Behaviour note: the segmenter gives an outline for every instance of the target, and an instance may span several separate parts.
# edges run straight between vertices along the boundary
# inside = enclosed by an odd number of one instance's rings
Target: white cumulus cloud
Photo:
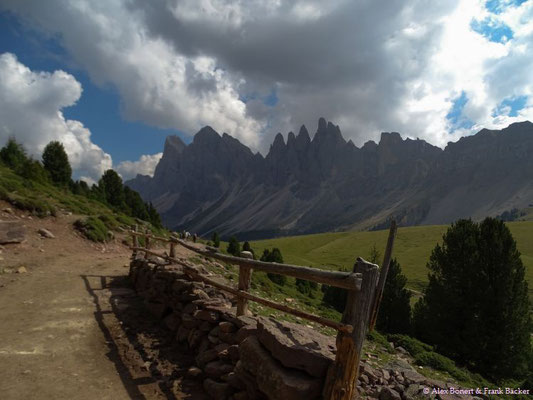
[[[135,161],[124,161],[119,163],[115,168],[118,173],[122,176],[123,180],[127,180],[135,177],[137,174],[153,176],[156,167],[158,163],[161,158],[163,153],[159,153],[151,155],[142,155],[139,160]]]
[[[23,144],[29,155],[39,160],[45,146],[51,141],[59,141],[63,143],[76,177],[92,182],[98,179],[104,171],[112,166],[112,157],[91,141],[91,132],[79,121],[65,119],[61,109],[74,105],[81,96],[82,90],[80,83],[71,75],[63,71],[56,71],[52,73],[32,71],[17,60],[16,56],[10,53],[0,54],[0,144],[2,145],[11,137]]]

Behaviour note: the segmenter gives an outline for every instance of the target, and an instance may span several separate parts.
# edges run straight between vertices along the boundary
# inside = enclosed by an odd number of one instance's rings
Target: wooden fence
[[[328,372],[325,383],[323,394],[325,400],[350,400],[354,398],[363,342],[368,330],[372,330],[375,324],[392,254],[394,240],[397,228],[395,221],[391,221],[390,229],[382,267],[358,257],[351,272],[329,271],[315,268],[259,261],[244,257],[237,257],[219,253],[217,248],[207,246],[201,247],[176,237],[166,238],[156,236],[147,232],[141,233],[135,228],[131,232],[133,243],[132,249],[135,254],[143,251],[146,257],[153,255],[182,266],[186,274],[193,280],[203,282],[235,295],[237,299],[237,315],[245,315],[248,308],[248,301],[253,301],[278,310],[333,328],[338,331],[336,343],[337,347],[336,358]],[[340,323],[256,296],[249,292],[253,270],[275,273],[346,289],[348,293],[345,309]],[[175,245],[180,245],[202,256],[212,258],[239,266],[239,279],[237,288],[218,282],[201,274],[199,270],[184,259],[175,257]],[[170,244],[169,252],[162,254],[149,249],[152,240]],[[139,247],[138,237],[144,237],[145,247]]]

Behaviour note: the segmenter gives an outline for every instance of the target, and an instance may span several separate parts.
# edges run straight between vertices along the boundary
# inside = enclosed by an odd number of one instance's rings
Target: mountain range
[[[320,117],[317,130],[312,139],[304,125],[296,135],[290,131],[286,141],[281,133],[276,136],[267,155],[255,154],[246,146],[226,133],[221,136],[209,126],[202,128],[188,146],[178,136],[167,136],[163,154],[152,177],[140,175],[125,183],[140,193],[145,201],[151,201],[160,213],[165,224],[175,230],[185,229],[203,236],[216,231],[224,236],[235,235],[241,239],[255,239],[275,236],[359,229],[377,229],[386,226],[391,217],[396,218],[400,225],[443,224],[462,218],[479,219],[516,208],[524,208],[533,203],[533,124],[527,121],[513,124],[502,130],[483,129],[474,135],[462,138],[442,149],[421,140],[404,139],[396,132],[382,133],[379,143],[368,141],[360,148],[343,138],[339,127]]]

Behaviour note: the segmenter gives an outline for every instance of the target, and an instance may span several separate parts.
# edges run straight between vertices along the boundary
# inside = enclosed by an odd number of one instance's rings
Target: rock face
[[[385,225],[388,218],[394,216],[402,225],[447,223],[462,217],[482,218],[488,215],[497,215],[514,208],[526,208],[533,200],[533,124],[529,122],[516,123],[500,131],[485,130],[450,144],[443,150],[421,140],[403,139],[398,132],[382,133],[379,143],[369,141],[360,148],[343,138],[339,127],[321,118],[312,141],[304,125],[297,134],[289,133],[286,142],[281,134],[277,135],[266,157],[251,152],[249,148],[227,134],[221,136],[208,126],[200,130],[191,144],[185,145],[177,136],[168,136],[164,151],[153,178],[141,176],[125,183],[141,194],[144,200],[152,201],[161,214],[166,225],[204,235],[217,231],[225,235],[240,234],[240,239],[250,239],[285,234],[296,234],[354,228],[378,228]]]

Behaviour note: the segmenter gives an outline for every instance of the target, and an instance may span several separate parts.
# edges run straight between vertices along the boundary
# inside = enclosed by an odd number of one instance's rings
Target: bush
[[[443,371],[448,373],[456,379],[462,381],[469,381],[469,374],[466,372],[458,368],[452,360],[440,354],[430,351],[426,351],[422,352],[415,357],[415,361],[418,365],[431,367],[436,370]]]
[[[426,352],[433,352],[433,347],[416,339],[406,335],[398,334],[391,334],[387,336],[388,340],[392,342],[397,346],[403,347],[405,349],[413,356],[415,357],[420,354]]]
[[[301,293],[307,295],[309,295],[314,291],[318,289],[318,284],[315,282],[296,278],[295,285],[297,290]]]
[[[108,238],[108,230],[104,223],[98,218],[91,216],[83,220],[78,220],[74,222],[74,227],[78,230],[88,239],[95,242],[105,242]]]

